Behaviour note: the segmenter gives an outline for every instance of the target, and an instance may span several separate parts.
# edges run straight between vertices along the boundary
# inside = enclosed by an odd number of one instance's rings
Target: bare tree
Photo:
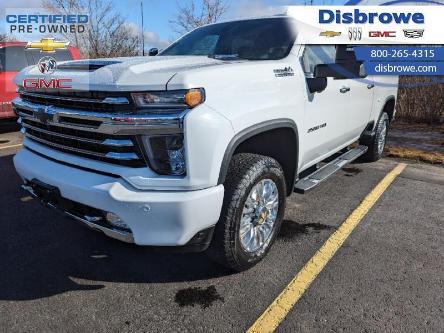
[[[178,5],[178,11],[175,19],[169,21],[177,33],[182,34],[204,25],[217,22],[221,17],[222,15],[226,13],[229,7],[224,0],[203,0],[202,6],[198,10],[197,8],[195,0],[191,0],[184,5]]]
[[[444,122],[444,107],[443,109],[444,84],[440,83],[444,80],[444,76],[400,76],[400,87],[398,91],[397,108],[397,119],[406,122],[422,122],[431,124]]]
[[[0,35],[0,42],[2,42],[15,41],[16,39],[13,35],[2,33]]]
[[[63,34],[63,37],[68,40],[79,49],[83,57],[95,58],[104,57],[133,56],[139,54],[141,39],[141,35],[135,27],[125,22],[125,18],[116,11],[113,4],[110,0],[43,0],[44,6],[50,11],[61,14],[89,14],[89,20],[85,27],[85,32],[81,33],[75,32],[73,33]]]

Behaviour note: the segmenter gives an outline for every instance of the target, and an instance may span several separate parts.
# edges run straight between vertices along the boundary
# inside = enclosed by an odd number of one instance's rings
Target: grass
[[[387,146],[386,149],[387,156],[391,157],[409,159],[415,160],[428,163],[435,164],[440,164],[444,165],[444,154],[437,152],[429,152],[407,147],[391,146]]]
[[[409,131],[428,132],[440,132],[444,134],[444,123],[438,124],[440,123],[431,124],[433,125],[421,123],[409,123],[403,122],[396,120],[390,126],[391,128],[396,129]]]

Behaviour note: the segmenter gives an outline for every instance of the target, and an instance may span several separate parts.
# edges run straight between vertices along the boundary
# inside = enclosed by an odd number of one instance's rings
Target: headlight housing
[[[186,108],[193,108],[201,104],[205,101],[205,90],[202,88],[197,88],[195,89],[183,90],[161,91],[132,93],[132,97],[136,105],[141,108],[171,109]]]
[[[142,141],[148,156],[150,167],[157,173],[163,175],[184,176],[186,172],[185,150],[184,145],[184,134],[174,134],[171,135],[142,136]]]

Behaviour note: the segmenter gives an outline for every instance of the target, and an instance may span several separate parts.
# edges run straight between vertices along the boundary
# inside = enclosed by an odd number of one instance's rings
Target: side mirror
[[[324,78],[333,77],[335,78],[341,75],[334,69],[338,65],[334,64],[319,64],[314,67],[314,77],[317,78]]]
[[[158,48],[152,48],[149,50],[149,54],[147,55],[151,56],[154,56],[158,55],[159,51]]]
[[[314,71],[314,78],[326,78],[331,77],[337,79],[346,79],[359,78],[361,73],[361,64],[357,62],[340,62],[333,64],[319,64],[315,66]]]
[[[307,80],[308,91],[309,89],[310,93],[321,92],[325,90],[327,86],[327,78],[323,77],[325,78],[309,78],[305,79]]]

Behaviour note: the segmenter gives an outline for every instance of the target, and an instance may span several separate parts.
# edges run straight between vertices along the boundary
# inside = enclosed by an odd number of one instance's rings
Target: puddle
[[[191,306],[200,306],[203,308],[207,308],[212,305],[215,301],[219,301],[224,302],[224,298],[219,295],[214,285],[212,285],[205,289],[200,287],[193,287],[185,289],[180,290],[176,293],[175,297],[175,301],[180,307]]]
[[[349,168],[345,168],[341,169],[345,172],[345,176],[350,177],[352,177],[362,172],[363,170],[359,168],[355,167],[347,167]]]
[[[314,233],[319,233],[320,231],[327,230],[335,229],[335,227],[328,225],[318,223],[314,223],[300,224],[293,221],[287,220],[283,222],[279,236],[279,238],[285,241],[290,241],[297,237],[302,235],[306,235]]]

